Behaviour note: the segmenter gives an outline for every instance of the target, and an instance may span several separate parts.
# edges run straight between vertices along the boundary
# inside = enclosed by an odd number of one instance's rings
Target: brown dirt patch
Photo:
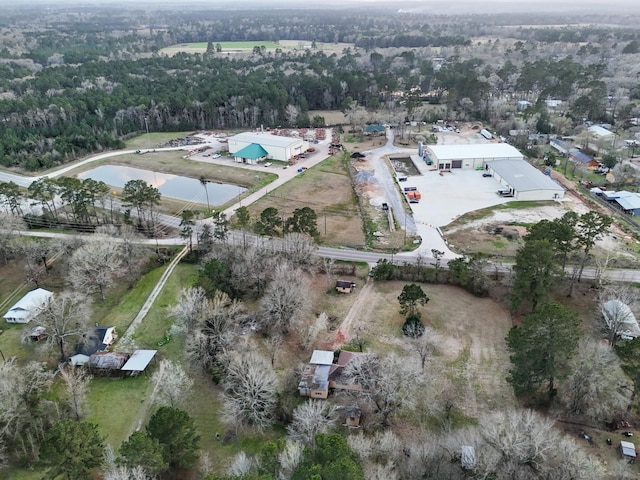
[[[500,304],[489,298],[477,298],[458,288],[445,285],[421,285],[431,300],[422,310],[423,321],[443,336],[437,354],[426,368],[428,375],[443,377],[457,386],[460,393],[458,402],[468,415],[477,416],[488,409],[516,405],[511,388],[506,381],[509,362],[505,338],[512,324],[509,312]],[[351,336],[357,332],[369,342],[371,351],[382,352],[396,351],[406,357],[406,361],[418,364],[420,359],[400,331],[404,319],[399,313],[398,297],[405,282],[374,282],[371,295],[366,295],[366,301],[358,302],[358,310],[350,314],[354,316],[349,326]]]

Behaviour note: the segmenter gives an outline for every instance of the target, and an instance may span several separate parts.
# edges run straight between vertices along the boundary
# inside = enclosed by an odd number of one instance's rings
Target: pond
[[[128,182],[132,180],[142,180],[158,189],[162,196],[196,203],[207,204],[207,192],[210,205],[214,206],[223,204],[242,194],[247,189],[235,185],[210,182],[206,183],[206,191],[200,180],[171,174],[155,172],[126,166],[103,165],[79,174],[77,178],[84,179],[89,178],[106,183],[111,186],[121,188]]]

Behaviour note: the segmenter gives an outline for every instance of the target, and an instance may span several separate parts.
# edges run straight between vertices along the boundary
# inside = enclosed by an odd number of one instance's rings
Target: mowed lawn
[[[216,52],[219,54],[232,51],[252,51],[254,47],[264,47],[268,50],[274,50],[278,48],[284,48],[280,45],[269,41],[257,41],[253,42],[213,42],[214,49],[219,44],[223,52]],[[193,43],[185,43],[173,45],[160,50],[160,54],[173,55],[180,52],[189,53],[205,53],[207,48],[208,42],[195,42]]]
[[[286,218],[296,209],[306,207],[312,208],[316,212],[318,219],[317,223],[320,236],[320,242],[324,245],[340,245],[348,247],[360,247],[365,244],[365,240],[361,221],[351,185],[350,179],[343,159],[339,156],[333,156],[297,176],[285,184],[270,192],[252,205],[248,207],[253,221],[259,218],[261,212],[266,208],[274,207]]]

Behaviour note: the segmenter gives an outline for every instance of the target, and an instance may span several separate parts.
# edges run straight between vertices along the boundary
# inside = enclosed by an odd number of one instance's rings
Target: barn
[[[229,154],[234,157],[236,162],[243,163],[255,164],[262,160],[273,160],[287,162],[294,156],[305,152],[309,147],[309,143],[300,138],[277,136],[270,133],[258,132],[257,133],[246,132],[228,138]]]
[[[564,188],[554,181],[550,176],[543,173],[524,160],[519,160],[494,160],[486,162],[486,171],[492,175],[505,188],[498,191],[497,193],[516,198],[515,199],[521,201],[533,201],[556,200],[563,198],[565,192]]]
[[[480,144],[446,145],[430,145],[425,148],[428,158],[437,166],[439,170],[464,169],[475,169],[484,168],[486,162],[492,160],[522,160],[524,157],[517,149],[510,145],[505,143],[482,143]]]

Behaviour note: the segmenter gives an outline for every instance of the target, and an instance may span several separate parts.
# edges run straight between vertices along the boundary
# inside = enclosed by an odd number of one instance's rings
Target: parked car
[[[216,159],[221,157],[221,155],[216,153],[217,154],[213,154],[212,157],[212,158]]]
[[[486,177],[492,177],[492,174],[490,173],[483,173],[483,175],[481,176]]]
[[[266,167],[270,167],[272,164],[271,162],[267,162],[263,165]]]

